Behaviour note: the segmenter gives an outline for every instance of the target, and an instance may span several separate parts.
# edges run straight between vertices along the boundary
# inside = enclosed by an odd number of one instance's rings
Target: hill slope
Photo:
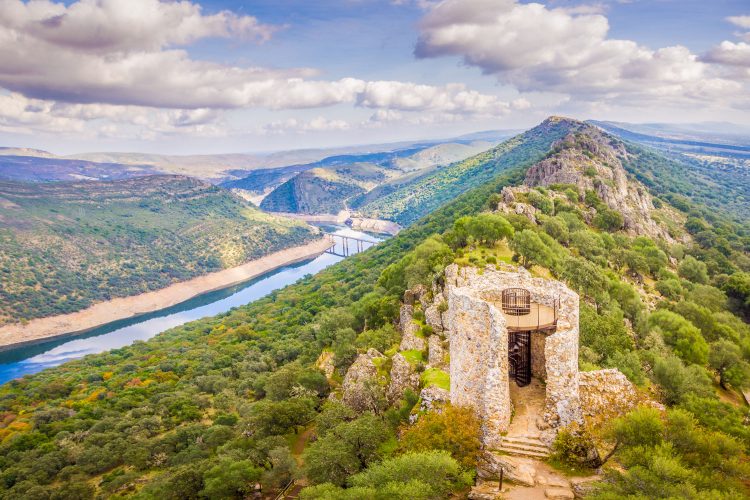
[[[583,470],[594,438],[604,452],[613,451],[617,467],[609,467],[597,498],[747,498],[748,411],[732,387],[742,387],[750,351],[750,328],[737,314],[750,312],[750,241],[747,228],[730,222],[700,202],[687,201],[684,207],[655,207],[652,193],[642,194],[643,213],[663,227],[670,227],[658,216],[673,214],[675,236],[692,235],[677,245],[658,237],[634,237],[599,214],[616,209],[588,187],[616,179],[606,164],[629,147],[578,122],[559,120],[545,158],[564,161],[569,183],[552,182],[556,171],[540,167],[543,162],[521,162],[486,183],[455,198],[389,240],[252,304],[165,332],[150,341],[79,360],[0,387],[0,498],[118,496],[148,498],[226,497],[247,495],[248,485],[261,481],[264,494],[275,495],[294,477],[299,449],[306,448],[304,475],[316,482],[331,482],[307,491],[307,498],[390,498],[401,492],[430,493],[433,499],[465,494],[461,465],[474,466],[478,426],[468,415],[452,423],[433,419],[424,433],[410,423],[410,415],[422,411],[413,394],[388,403],[383,392],[399,365],[391,354],[398,350],[400,333],[394,329],[405,288],[440,282],[440,270],[454,261],[463,266],[525,261],[532,272],[562,280],[582,294],[580,368],[617,367],[631,379],[643,396],[663,402],[667,411],[643,410],[614,423],[614,435],[593,427],[562,442],[560,459],[580,459],[574,469]],[[372,413],[358,414],[329,397],[352,362],[371,348],[388,354],[373,363]],[[516,234],[490,243],[483,225],[455,221],[499,206]],[[419,372],[418,388],[446,385],[450,375],[434,368],[425,369],[426,352],[408,351],[407,369]],[[641,175],[654,174],[652,162],[639,163],[637,154],[629,168]],[[626,192],[644,189],[631,174],[625,178]],[[418,318],[420,334],[432,334],[423,315]],[[435,449],[452,453],[452,457],[423,453]],[[355,483],[358,488],[342,492],[340,486]],[[496,212],[476,221],[499,220]],[[329,379],[320,368],[336,370]],[[583,448],[586,457],[572,456]],[[727,391],[719,385],[722,372]]]
[[[225,187],[236,188],[250,191],[250,195],[268,194],[260,206],[267,210],[317,214],[336,213],[345,208],[347,199],[392,183],[399,183],[434,170],[439,167],[473,155],[490,147],[491,143],[479,141],[416,145],[392,151],[332,156],[315,163],[286,167],[281,172],[269,171],[258,174],[254,172],[242,179],[225,183]]]
[[[426,214],[459,195],[492,179],[500,173],[512,167],[528,166],[542,158],[554,142],[567,133],[568,129],[580,127],[580,125],[567,119],[552,117],[533,129],[516,136],[485,152],[461,161],[414,178],[409,178],[402,182],[397,181],[373,190],[365,196],[352,201],[352,206],[368,217],[391,220],[403,225],[409,225]]]
[[[286,247],[300,244],[314,237],[307,226],[265,214],[224,190],[191,178],[176,176],[149,176],[119,181],[36,184],[0,182],[0,273],[3,277],[0,289],[0,323],[66,313],[85,308],[95,302],[162,288],[172,283],[239,264]]]

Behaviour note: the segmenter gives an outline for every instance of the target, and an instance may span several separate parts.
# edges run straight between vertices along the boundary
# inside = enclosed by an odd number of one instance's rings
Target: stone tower
[[[483,443],[487,449],[499,449],[510,422],[513,409],[511,401],[511,384],[524,385],[533,377],[544,382],[545,398],[541,427],[547,430],[543,440],[551,443],[557,429],[581,418],[578,364],[579,324],[579,296],[561,282],[533,277],[523,268],[510,272],[492,269],[460,268],[453,264],[446,269],[446,294],[449,306],[445,316],[450,345],[450,397],[453,404],[473,407],[482,421]]]

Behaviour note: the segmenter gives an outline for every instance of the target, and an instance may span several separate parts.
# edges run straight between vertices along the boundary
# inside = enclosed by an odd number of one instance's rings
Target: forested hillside
[[[551,464],[565,472],[591,473],[605,461],[602,482],[588,494],[593,498],[738,498],[748,496],[749,413],[736,390],[748,386],[750,351],[750,231],[695,199],[671,206],[666,196],[643,196],[641,210],[667,231],[667,237],[628,234],[625,215],[615,209],[613,173],[629,155],[626,145],[579,122],[557,119],[545,122],[550,138],[541,133],[524,155],[497,154],[504,172],[434,211],[392,239],[247,306],[168,331],[151,340],[61,366],[0,386],[0,496],[4,498],[244,498],[259,485],[271,497],[295,477],[305,476],[312,485],[301,492],[304,499],[443,498],[466,494],[478,456],[478,423],[469,410],[447,406],[442,413],[426,413],[414,425],[408,416],[419,411],[417,396],[409,391],[395,404],[374,396],[372,408],[360,414],[329,398],[358,354],[374,348],[386,354],[377,369],[387,375],[400,336],[395,326],[400,301],[407,287],[433,284],[449,263],[482,267],[500,262],[522,263],[535,274],[563,280],[582,295],[580,368],[618,367],[646,398],[665,404],[664,411],[644,407],[611,422],[592,423],[562,432]],[[575,173],[569,182],[542,185],[541,164],[527,177],[528,166],[541,159]],[[422,352],[410,353],[423,385],[445,385],[446,379],[424,369]],[[660,176],[653,162],[638,163],[635,155],[627,170],[641,176]],[[323,351],[336,369],[328,378],[315,364]],[[631,174],[621,192],[643,189]],[[372,395],[382,394],[383,387],[374,385]]]
[[[493,143],[482,141],[463,141],[435,144],[420,144],[385,152],[332,156],[311,164],[291,166],[260,174],[254,172],[242,179],[225,183],[226,187],[247,190],[251,196],[267,194],[260,205],[264,210],[310,214],[338,213],[349,205],[348,201],[374,189],[378,192],[406,183],[439,167],[476,154],[489,148]]]
[[[316,237],[306,225],[265,214],[224,190],[190,178],[179,176],[149,176],[120,181],[34,184],[0,182],[0,324],[77,311],[97,302],[163,288],[175,282],[237,265],[287,247],[301,244]]]
[[[557,117],[553,117],[536,127],[504,142],[490,150],[416,178],[411,178],[402,184],[391,184],[375,189],[363,197],[352,201],[352,206],[360,211],[364,216],[391,220],[406,226],[462,193],[487,182],[503,171],[516,167],[527,167],[543,157],[554,142],[562,137],[570,127],[570,123]]]

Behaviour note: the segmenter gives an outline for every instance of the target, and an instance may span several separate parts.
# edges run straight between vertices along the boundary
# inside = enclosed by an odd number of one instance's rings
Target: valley
[[[195,179],[181,176],[147,176],[106,182],[86,181],[71,183],[22,183],[0,182],[0,274],[3,278],[0,290],[0,325],[16,324],[14,331],[26,331],[27,322],[39,318],[51,318],[84,310],[100,303],[155,291],[204,275],[240,266],[278,251],[307,244],[320,239],[319,231],[303,223],[268,215],[229,192]],[[49,333],[75,327],[50,319],[43,330]],[[92,317],[87,320],[83,329],[94,326]],[[212,289],[213,285],[207,282],[198,288]],[[133,312],[143,306],[134,305]]]
[[[169,497],[175,491],[239,491],[247,484],[247,476],[228,477],[217,490],[216,475],[240,464],[273,497],[292,484],[306,499],[355,498],[361,481],[371,481],[366,491],[386,497],[391,488],[430,493],[438,497],[489,494],[500,489],[493,467],[505,467],[507,483],[501,494],[579,494],[594,498],[622,498],[648,491],[666,491],[671,497],[746,497],[744,460],[750,444],[741,392],[750,380],[748,308],[749,237],[746,221],[736,221],[743,203],[712,205],[722,197],[736,196],[730,188],[714,195],[684,181],[684,173],[701,174],[677,158],[620,139],[586,123],[553,116],[539,126],[491,150],[453,165],[455,177],[429,176],[418,185],[426,198],[412,206],[429,213],[414,222],[403,216],[405,228],[390,239],[246,305],[176,326],[148,340],[66,363],[0,386],[3,420],[0,431],[3,475],[0,492],[11,499],[33,491],[56,492],[78,487],[100,496]],[[555,326],[580,336],[575,345],[553,351],[583,380],[618,380],[638,405],[608,404],[606,415],[590,411],[591,398],[580,401],[585,415],[575,426],[528,419],[529,407],[507,413],[514,436],[489,458],[478,444],[488,436],[482,412],[451,404],[454,384],[474,375],[476,367],[457,347],[465,332],[454,325],[462,318],[474,318],[454,293],[464,285],[483,295],[489,282],[506,276],[564,287],[576,309]],[[387,468],[409,472],[389,486],[370,479]],[[559,391],[554,364],[547,367],[547,391]],[[441,193],[448,200],[434,209],[428,193]],[[465,190],[461,183],[483,174],[488,179]],[[542,433],[531,445],[523,433],[531,429]],[[610,388],[603,381],[591,389],[604,396]],[[525,405],[524,392],[512,392],[515,405]],[[551,442],[542,442],[551,425],[556,429]],[[32,471],[39,462],[49,464],[41,475]],[[680,473],[665,478],[664,467]]]

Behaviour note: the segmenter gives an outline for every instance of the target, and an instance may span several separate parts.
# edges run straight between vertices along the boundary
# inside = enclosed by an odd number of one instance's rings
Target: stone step
[[[531,458],[544,459],[550,456],[548,452],[542,452],[534,450],[521,448],[511,447],[502,446],[499,450],[503,452],[511,455],[529,457]]]
[[[543,443],[541,441],[528,439],[510,439],[504,438],[501,445],[501,448],[511,450],[520,450],[533,452],[544,455],[549,455],[550,449]]]
[[[539,438],[524,436],[503,436],[502,441],[507,442],[525,444],[536,446],[547,447]]]

